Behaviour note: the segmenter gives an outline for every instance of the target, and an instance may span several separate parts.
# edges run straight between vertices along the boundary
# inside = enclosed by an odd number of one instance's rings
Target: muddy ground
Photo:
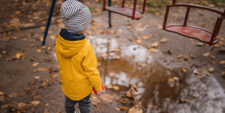
[[[103,97],[96,97],[101,102],[96,105],[92,105],[92,113],[125,113],[137,103],[131,98],[126,97],[126,93],[129,88],[129,84],[136,84],[138,88],[135,99],[141,102],[145,113],[221,113],[225,112],[225,94],[224,90],[225,86],[223,77],[225,70],[225,64],[220,62],[225,60],[224,54],[225,40],[225,23],[223,23],[219,36],[221,41],[215,46],[210,46],[206,44],[202,44],[200,41],[187,38],[178,34],[172,33],[162,30],[163,14],[146,14],[145,17],[137,21],[129,18],[114,14],[112,20],[113,24],[113,28],[108,28],[108,18],[107,13],[102,13],[92,17],[92,22],[87,33],[88,39],[93,45],[98,62],[98,68],[101,74],[102,82],[106,86],[106,91]],[[61,89],[59,70],[59,66],[56,60],[54,46],[59,30],[64,26],[59,23],[57,25],[52,24],[46,43],[46,48],[41,47],[42,36],[44,31],[40,28],[29,29],[20,31],[2,34],[0,38],[0,92],[3,92],[0,97],[1,100],[0,105],[1,107],[0,112],[4,113],[13,112],[40,113],[65,113],[64,106],[64,95]],[[211,30],[213,29],[217,15],[205,11],[193,9],[189,19],[188,24],[195,25]],[[183,23],[185,9],[181,8],[172,10],[168,23]],[[120,109],[121,105],[127,107],[127,110]],[[165,42],[159,42],[163,38],[168,40]],[[14,58],[16,54],[22,57]],[[39,102],[35,107],[34,101]],[[211,68],[216,70],[210,73]],[[114,99],[105,96],[111,95]],[[91,96],[94,101],[96,96]]]

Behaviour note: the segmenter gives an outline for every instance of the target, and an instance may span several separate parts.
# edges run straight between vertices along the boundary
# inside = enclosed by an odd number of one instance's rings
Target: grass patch
[[[146,13],[150,13],[154,14],[155,11],[150,9],[146,11],[148,12]]]

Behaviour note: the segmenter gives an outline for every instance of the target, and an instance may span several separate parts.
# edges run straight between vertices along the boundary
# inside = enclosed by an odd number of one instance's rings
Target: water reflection
[[[221,113],[225,112],[225,95],[222,88],[213,76],[201,75],[202,78],[197,77],[191,73],[184,74],[181,70],[181,68],[169,69],[163,66],[156,62],[154,62],[154,58],[152,54],[147,52],[147,49],[138,45],[127,45],[121,42],[119,44],[116,39],[109,40],[107,39],[97,39],[94,37],[90,37],[89,39],[93,46],[100,62],[99,69],[103,79],[106,86],[110,84],[120,86],[121,91],[124,92],[128,89],[128,83],[134,83],[139,87],[139,91],[137,93],[137,99],[141,101],[146,109],[145,113]],[[116,54],[121,56],[121,59],[117,60],[108,60],[107,64],[103,63],[105,61],[99,56],[103,53],[107,53],[107,42],[109,42],[109,50],[119,49],[121,51],[110,53],[109,57]],[[173,83],[169,83],[168,79],[173,77],[178,77],[179,81]],[[179,98],[184,98],[189,100],[189,103],[179,103]],[[112,73],[116,73],[114,77],[109,77],[108,74],[114,72]],[[139,64],[143,62],[147,63],[146,67]],[[105,71],[107,72],[105,76]]]

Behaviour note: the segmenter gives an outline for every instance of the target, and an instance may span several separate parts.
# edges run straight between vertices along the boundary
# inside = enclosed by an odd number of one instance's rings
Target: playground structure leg
[[[44,36],[42,44],[43,47],[45,44],[46,39],[48,32],[51,21],[51,20],[53,13],[56,1],[57,0],[53,0],[52,3],[52,5],[50,11],[49,16],[45,30]]]
[[[109,22],[109,28],[113,27],[112,26],[111,21],[111,12],[109,10],[108,14]],[[111,6],[111,0],[108,0],[108,6]]]

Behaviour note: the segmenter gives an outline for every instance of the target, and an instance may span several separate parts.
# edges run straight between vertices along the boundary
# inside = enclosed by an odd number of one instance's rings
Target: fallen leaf
[[[220,60],[220,64],[225,64],[225,60],[221,61]]]
[[[184,72],[187,72],[187,69],[186,68],[182,68],[183,73]]]
[[[124,100],[122,101],[120,101],[120,103],[124,104],[128,103]]]
[[[4,94],[5,93],[0,91],[0,96]]]
[[[97,97],[96,96],[92,96],[92,99],[97,99]]]
[[[114,87],[112,85],[108,85],[107,84],[106,88],[110,89]]]
[[[150,37],[148,36],[142,36],[143,39],[148,39]]]
[[[99,99],[91,99],[91,103],[92,105],[96,105],[101,102]]]
[[[196,70],[194,70],[193,72],[194,74],[198,74],[200,73]]]
[[[139,39],[135,41],[137,42],[135,43],[141,44],[142,42],[143,41]]]
[[[108,102],[112,102],[114,99],[114,97],[112,95],[103,93],[103,95],[102,93],[99,97],[103,100]]]
[[[176,58],[178,59],[183,57],[183,55],[177,55]]]
[[[215,69],[213,68],[209,68],[209,72],[211,72],[211,73],[215,71]]]
[[[128,113],[143,113],[143,110],[142,109],[138,109],[134,107],[130,108]]]
[[[3,105],[2,104],[1,109],[5,109],[8,108],[8,103],[7,105]]]
[[[120,108],[116,107],[114,108],[119,111],[120,111]]]
[[[39,76],[35,76],[34,79],[39,79],[40,77]]]
[[[52,48],[50,45],[48,48],[49,52]]]
[[[25,108],[26,106],[26,104],[24,103],[18,103],[18,107],[21,108]]]
[[[113,89],[118,90],[119,90],[119,87],[117,86],[113,86]]]
[[[169,78],[168,81],[168,82],[173,83],[174,83],[175,80],[173,78]]]
[[[35,64],[34,62],[32,66],[35,67],[40,64],[38,63],[40,62],[36,62]]]
[[[178,100],[180,101],[178,102],[183,103],[189,103],[190,101],[186,99],[182,98]]]
[[[32,104],[36,106],[37,105],[41,103],[38,101],[31,101],[33,102],[29,102]]]
[[[221,46],[217,44],[213,46],[213,47],[217,48]]]
[[[143,67],[147,66],[147,63],[143,62],[139,64],[139,65]]]
[[[179,81],[179,78],[178,77],[174,77],[172,78],[176,81]]]
[[[101,57],[104,57],[102,58],[106,60],[108,55],[107,53],[103,53],[102,52]]]
[[[154,109],[155,108],[157,108],[153,105],[147,105],[150,107]]]
[[[152,47],[155,47],[153,48],[158,47],[158,42],[154,42],[152,45]]]
[[[4,51],[1,53],[5,54],[8,52]]]
[[[13,98],[18,96],[18,93],[14,93],[16,92],[12,93],[9,95],[8,94],[9,98]]]
[[[110,74],[109,72],[109,77],[114,77],[115,75],[114,71],[113,73],[112,71]]]
[[[56,36],[55,35],[53,35],[49,37],[51,38],[49,39],[55,40]]]
[[[45,106],[47,107],[49,104],[50,103],[46,103]]]
[[[36,52],[38,52],[38,53],[42,51],[41,49],[37,49]]]
[[[128,96],[126,97],[130,97],[135,98],[136,97],[136,93],[134,92],[136,92],[134,88],[132,87],[131,86],[129,90],[128,90],[126,95]]]
[[[4,102],[5,96],[0,96],[0,101],[3,102]]]
[[[207,57],[211,54],[208,52],[206,53],[204,53],[203,56]]]
[[[121,57],[117,55],[115,55],[111,58],[116,59],[120,59]]]
[[[198,42],[200,43],[196,43],[197,46],[204,46],[204,43]]]
[[[169,40],[167,38],[163,38],[159,41],[162,43],[167,42]]]
[[[10,40],[10,37],[5,37],[4,40],[6,41]]]
[[[138,92],[138,88],[136,84],[129,84],[130,89],[132,86],[136,92],[137,90]]]
[[[149,51],[152,53],[158,52],[158,50],[154,48],[150,48]]]
[[[38,96],[34,96],[33,99],[34,100],[40,98]]]
[[[18,59],[24,54],[21,52],[16,52],[18,53],[14,56]]]
[[[60,75],[56,74],[54,74],[50,77],[55,78],[59,76]]]
[[[43,27],[40,27],[41,30],[45,30],[45,27],[41,26]]]
[[[98,28],[95,26],[94,26],[90,29],[95,30]]]
[[[127,110],[127,107],[123,106],[121,106],[120,109],[123,110]]]

